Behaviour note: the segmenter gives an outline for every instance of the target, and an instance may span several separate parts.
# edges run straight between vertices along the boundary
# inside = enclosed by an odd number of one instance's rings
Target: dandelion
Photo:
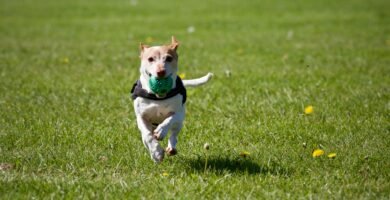
[[[321,156],[324,154],[324,150],[320,149],[315,149],[312,154],[313,158]]]
[[[313,106],[309,105],[311,106],[307,106],[304,110],[304,113],[307,114],[312,114],[314,110]]]
[[[330,153],[326,156],[329,158],[335,158],[336,157],[336,153]]]
[[[187,29],[188,34],[189,33],[191,33],[195,32],[195,27],[193,26],[189,26]]]
[[[138,1],[136,0],[130,0],[130,4],[133,6],[136,6],[138,3]]]
[[[62,59],[62,63],[67,64],[69,63],[69,58],[68,57],[65,57]]]
[[[228,69],[226,69],[224,73],[225,73],[226,77],[231,77],[231,71]]]
[[[247,151],[244,151],[240,152],[239,156],[240,154],[240,156],[245,158],[246,157],[250,155],[251,154]]]
[[[204,145],[205,153],[205,160],[204,173],[206,173],[208,161],[208,151],[210,147],[209,143],[205,143]]]
[[[151,43],[155,40],[153,38],[149,36],[149,37],[146,38],[146,43]]]
[[[293,30],[289,30],[287,33],[287,38],[288,40],[292,39],[293,35],[294,35],[294,31]]]
[[[184,73],[180,73],[179,76],[182,80],[183,79],[186,77],[186,74]]]
[[[207,150],[209,150],[210,145],[208,144],[210,143],[205,143],[204,145],[204,149]]]
[[[105,156],[100,156],[99,159],[100,161],[104,162],[108,160],[109,159]]]
[[[284,54],[282,57],[282,61],[284,62],[288,60],[289,56],[289,54]]]
[[[164,172],[163,171],[162,176],[167,177],[169,174],[166,172]]]

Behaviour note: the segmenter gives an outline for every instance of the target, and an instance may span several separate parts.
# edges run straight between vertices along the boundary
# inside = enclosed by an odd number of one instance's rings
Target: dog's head
[[[177,49],[179,45],[178,41],[172,36],[171,44],[167,45],[158,46],[154,46],[150,47],[141,43],[140,46],[141,56],[140,54],[141,62],[141,68],[140,66],[141,75],[148,79],[152,76],[159,78],[164,78],[170,76],[176,76],[178,68],[178,58]]]

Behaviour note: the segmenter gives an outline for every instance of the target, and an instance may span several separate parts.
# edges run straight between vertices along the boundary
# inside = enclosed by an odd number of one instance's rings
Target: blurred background
[[[197,77],[210,71],[221,77],[233,75],[239,78],[228,81],[222,79],[213,85],[218,89],[228,94],[236,92],[238,97],[246,85],[257,85],[255,92],[261,94],[266,92],[260,88],[284,87],[304,93],[298,101],[308,101],[323,94],[319,88],[333,87],[349,92],[342,82],[366,83],[381,79],[387,79],[389,58],[389,3],[384,0],[368,2],[364,0],[336,1],[323,0],[313,1],[302,0],[292,1],[275,0],[250,1],[234,0],[218,1],[166,0],[157,2],[152,0],[132,0],[94,1],[72,0],[66,1],[18,0],[16,1],[1,1],[0,35],[1,53],[2,92],[6,93],[24,86],[29,87],[28,82],[33,82],[45,88],[72,88],[78,90],[88,88],[99,93],[105,89],[112,91],[112,95],[126,94],[138,75],[140,42],[152,45],[158,45],[170,42],[170,38],[173,34],[181,43],[179,50],[180,56],[180,73],[185,73],[187,78]]]

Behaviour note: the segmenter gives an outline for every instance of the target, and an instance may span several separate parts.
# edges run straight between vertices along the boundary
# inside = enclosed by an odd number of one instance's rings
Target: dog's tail
[[[183,80],[183,83],[185,87],[194,87],[202,85],[208,82],[213,76],[213,74],[212,73],[208,73],[208,74],[200,78],[188,80]]]

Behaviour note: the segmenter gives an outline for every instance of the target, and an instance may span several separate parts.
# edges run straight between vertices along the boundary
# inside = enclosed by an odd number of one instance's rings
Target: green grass
[[[363,0],[338,1],[334,0],[262,1],[209,1],[181,0],[165,1],[141,0],[134,6],[131,1],[85,1],[1,0],[0,5],[0,162],[0,199],[50,198],[165,199],[260,199],[390,199],[390,129],[389,122],[390,100],[390,3],[386,0],[367,1]],[[167,43],[174,34],[180,42],[180,72],[184,72],[187,78],[199,77],[209,71],[214,72],[215,78],[206,86],[188,90],[187,113],[185,126],[180,135],[178,145],[179,155],[168,158],[159,166],[153,163],[142,143],[136,124],[129,92],[138,75],[138,43],[152,40],[151,44]],[[338,156],[332,160],[326,157],[312,158],[311,153],[314,148],[323,148],[326,153],[335,152]],[[211,144],[206,172],[204,168],[206,157],[203,144],[207,142]],[[303,115],[304,106],[313,105],[315,110],[311,115]],[[245,158],[239,156],[244,150],[251,154]],[[186,31],[191,25],[196,29],[192,34]]]

